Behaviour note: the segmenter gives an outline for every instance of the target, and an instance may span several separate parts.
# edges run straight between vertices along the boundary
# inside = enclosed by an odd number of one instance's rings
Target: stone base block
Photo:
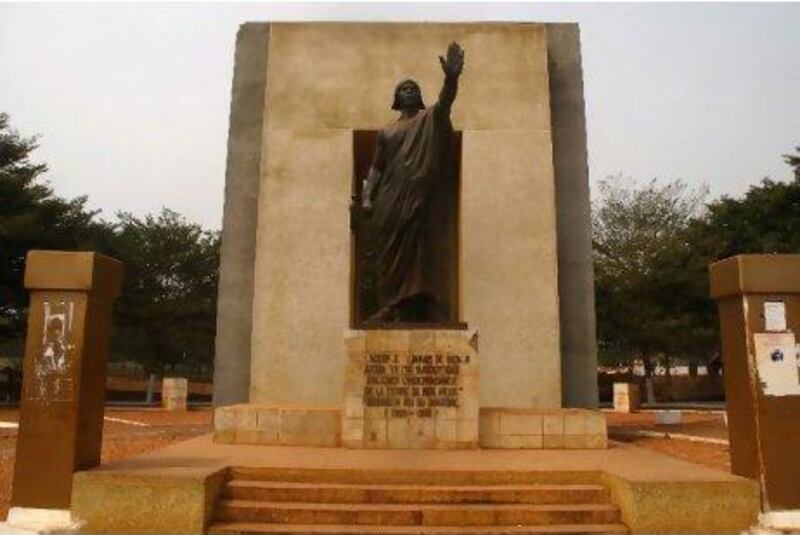
[[[165,410],[174,411],[187,411],[188,387],[188,382],[187,378],[168,377],[164,377],[162,384],[162,406]]]
[[[679,410],[660,410],[655,412],[655,423],[662,425],[676,425],[682,423],[682,412]]]
[[[341,445],[341,428],[342,412],[339,407],[301,406],[283,406],[256,404],[243,404],[216,408],[214,416],[214,442],[222,444],[249,444],[299,446],[336,447]]]
[[[13,507],[9,510],[7,521],[0,524],[0,535],[36,535],[40,534],[57,535],[78,534],[83,523],[72,520],[70,510],[20,507]]]
[[[342,424],[343,445],[352,448],[409,449],[464,449],[478,447],[478,334],[473,330],[417,329],[346,331],[345,336],[346,362],[344,384],[344,408]]]
[[[479,433],[481,447],[499,449],[605,449],[607,445],[607,430],[605,416],[599,411],[577,409],[545,410],[514,408],[480,408]]]
[[[614,383],[613,388],[613,400],[615,412],[631,413],[638,411],[641,405],[641,395],[639,386],[635,383]]]

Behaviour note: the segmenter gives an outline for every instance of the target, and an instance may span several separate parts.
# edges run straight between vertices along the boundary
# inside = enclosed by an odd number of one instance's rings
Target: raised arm
[[[372,208],[372,203],[375,197],[385,167],[384,148],[384,136],[383,132],[379,132],[377,139],[375,152],[373,158],[367,177],[364,181],[362,193],[362,208],[367,215],[371,214]]]
[[[458,43],[452,42],[448,47],[446,59],[439,55],[440,63],[445,76],[442,88],[439,95],[438,104],[440,109],[444,112],[448,114],[455,99],[458,87],[458,79],[461,74],[464,63],[464,52]]]

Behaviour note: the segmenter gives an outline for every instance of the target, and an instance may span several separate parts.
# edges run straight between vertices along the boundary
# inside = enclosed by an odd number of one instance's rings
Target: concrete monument
[[[629,446],[607,447],[605,420],[601,412],[584,409],[597,404],[594,322],[584,115],[577,26],[572,24],[280,23],[243,25],[237,38],[222,244],[216,360],[214,434],[75,475],[73,513],[92,532],[269,533],[460,532],[647,533],[738,532],[752,524],[757,512],[758,490],[755,482]],[[413,76],[421,96],[441,89],[443,66],[448,94],[438,102],[452,102],[454,86],[446,73],[463,62],[462,49],[469,58],[459,79],[458,104],[450,110],[449,148],[438,147],[436,129],[420,139],[434,140],[435,153],[449,161],[444,167],[410,166],[436,185],[409,197],[428,206],[418,213],[381,196],[382,179],[407,187],[381,155],[393,132],[381,130],[393,116],[390,95],[398,87],[398,108],[421,108],[414,84],[397,82]],[[410,236],[409,252],[424,252],[424,273],[404,248],[381,250],[379,223],[399,212],[409,224],[428,228],[405,233],[384,225],[383,237]],[[396,298],[420,294],[392,290],[390,282],[407,280],[428,296],[406,304]],[[397,126],[414,139],[413,117],[424,122],[429,107]],[[386,271],[387,258],[411,259],[409,270]],[[357,213],[374,192],[371,218]]]
[[[469,52],[469,65],[460,77],[459,104],[452,108],[451,168],[453,206],[431,211],[447,219],[435,248],[447,259],[434,275],[446,322],[458,331],[468,323],[480,336],[479,407],[540,410],[597,406],[592,273],[589,232],[589,205],[580,56],[576,25],[514,24],[297,24],[243,25],[239,38],[234,79],[221,265],[214,397],[217,406],[246,403],[275,406],[302,405],[344,408],[346,355],[343,338],[372,314],[361,309],[364,277],[359,277],[359,236],[348,222],[351,200],[358,195],[373,161],[381,127],[392,115],[390,94],[395,90],[415,92],[412,84],[396,85],[411,74],[424,94],[442,87],[442,65],[435,59],[454,41],[453,59]],[[372,221],[380,221],[381,188],[378,183],[373,204]],[[389,301],[375,300],[370,312],[379,312]]]

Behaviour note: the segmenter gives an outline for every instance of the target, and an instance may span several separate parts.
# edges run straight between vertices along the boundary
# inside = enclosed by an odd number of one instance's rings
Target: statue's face
[[[420,109],[421,93],[417,84],[412,81],[405,81],[396,89],[396,105],[397,109]]]

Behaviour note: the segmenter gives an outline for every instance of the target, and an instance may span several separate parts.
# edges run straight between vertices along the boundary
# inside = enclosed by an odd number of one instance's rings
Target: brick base
[[[504,449],[605,449],[607,445],[607,430],[605,416],[599,411],[576,409],[558,409],[548,410],[509,408],[480,408],[479,425],[480,444],[481,448]]]

